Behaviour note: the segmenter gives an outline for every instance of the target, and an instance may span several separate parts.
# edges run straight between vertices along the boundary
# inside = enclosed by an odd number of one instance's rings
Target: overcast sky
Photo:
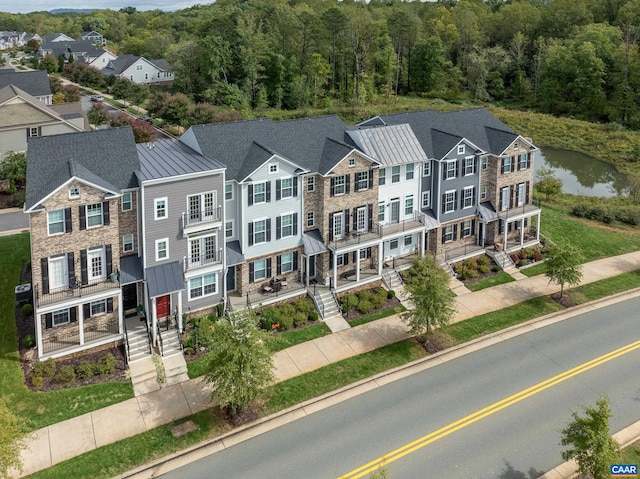
[[[53,9],[64,8],[84,9],[88,8],[95,9],[105,9],[109,8],[115,10],[128,6],[133,6],[139,10],[145,10],[160,9],[168,11],[172,11],[190,7],[197,4],[210,4],[213,0],[189,1],[161,0],[145,0],[141,1],[137,0],[122,1],[116,0],[94,0],[90,1],[66,0],[0,0],[0,11],[14,13],[26,13],[36,11],[48,11]]]

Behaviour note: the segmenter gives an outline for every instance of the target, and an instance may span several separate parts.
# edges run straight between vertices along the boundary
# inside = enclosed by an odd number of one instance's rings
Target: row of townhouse
[[[378,117],[352,127],[333,116],[276,122],[266,119],[193,126],[179,139],[136,145],[129,127],[35,139],[29,143],[26,211],[31,214],[32,269],[39,358],[54,357],[126,339],[126,318],[142,308],[154,340],[162,334],[156,325],[170,319],[180,331],[184,314],[193,314],[223,304],[228,310],[310,295],[323,316],[334,309],[336,296],[355,287],[377,284],[428,251],[444,263],[484,251],[488,245],[509,251],[538,241],[540,210],[531,203],[534,144],[510,130],[485,109],[443,113],[424,111]]]

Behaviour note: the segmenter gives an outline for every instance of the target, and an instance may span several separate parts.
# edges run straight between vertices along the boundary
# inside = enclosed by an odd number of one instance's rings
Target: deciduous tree
[[[551,168],[543,167],[538,170],[537,175],[538,179],[535,184],[535,190],[539,193],[544,195],[548,199],[553,196],[560,194],[562,190],[562,181],[554,176],[554,170]]]
[[[579,284],[582,277],[582,263],[584,259],[582,252],[576,247],[568,243],[563,244],[561,243],[551,247],[547,261],[545,262],[546,268],[545,274],[549,279],[549,283],[557,284],[561,286],[560,296],[562,299],[563,295],[564,285],[567,284],[571,286]]]
[[[0,477],[4,478],[8,478],[10,469],[16,469],[22,472],[22,466],[20,456],[20,451],[25,448],[24,438],[26,429],[24,422],[14,415],[5,404],[4,400],[0,399]]]

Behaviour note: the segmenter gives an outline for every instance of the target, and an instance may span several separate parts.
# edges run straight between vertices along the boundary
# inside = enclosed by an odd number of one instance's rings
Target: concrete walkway
[[[99,447],[146,431],[210,407],[209,391],[199,378],[174,385],[35,431],[27,441],[27,448],[22,454],[24,476]],[[275,374],[278,382],[292,377],[318,369],[331,363],[373,350],[409,337],[399,315],[395,315],[338,332],[282,350],[274,355]],[[457,302],[458,310],[454,322],[508,307],[532,298],[550,294],[559,290],[557,286],[548,284],[548,280],[543,275],[530,278],[525,278],[476,292],[471,292],[465,288],[457,288]],[[640,251],[584,264],[582,284],[640,269]]]

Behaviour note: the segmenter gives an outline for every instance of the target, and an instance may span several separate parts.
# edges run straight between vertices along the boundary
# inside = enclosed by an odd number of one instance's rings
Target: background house
[[[111,61],[101,71],[105,76],[112,75],[127,79],[138,84],[157,85],[171,82],[175,79],[170,69],[170,66],[166,60],[148,60],[143,57],[132,55],[123,55]]]
[[[16,71],[12,69],[0,69],[0,88],[13,85],[39,100],[46,105],[52,105],[52,99],[53,97],[48,76],[46,70]]]

